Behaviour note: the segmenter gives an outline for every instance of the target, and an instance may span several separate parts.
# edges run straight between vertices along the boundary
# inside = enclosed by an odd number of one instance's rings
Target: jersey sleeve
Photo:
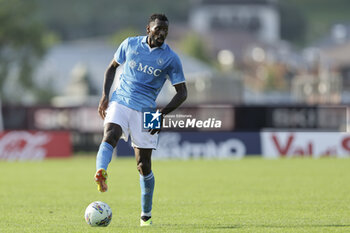
[[[128,45],[128,38],[126,39],[122,42],[117,50],[114,55],[114,60],[119,64],[123,64],[125,62],[126,58],[126,52]]]
[[[168,75],[172,85],[175,85],[180,83],[185,82],[185,79],[181,62],[178,56],[176,55],[175,55],[173,60],[170,66],[168,71]]]

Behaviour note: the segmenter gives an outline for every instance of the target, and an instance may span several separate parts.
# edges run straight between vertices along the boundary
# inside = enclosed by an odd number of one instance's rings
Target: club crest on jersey
[[[158,58],[160,59],[157,59],[157,64],[159,65],[163,65],[164,61],[162,58]]]

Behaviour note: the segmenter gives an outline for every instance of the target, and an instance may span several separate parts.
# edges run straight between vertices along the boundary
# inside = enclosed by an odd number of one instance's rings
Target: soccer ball
[[[93,202],[86,208],[85,213],[85,219],[87,223],[91,226],[101,226],[105,227],[108,226],[111,221],[112,217],[112,211],[110,207],[105,203],[100,201],[97,201]]]

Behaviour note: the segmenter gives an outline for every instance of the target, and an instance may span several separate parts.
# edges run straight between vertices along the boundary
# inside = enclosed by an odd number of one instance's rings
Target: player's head
[[[168,21],[167,17],[163,14],[152,14],[150,17],[146,28],[149,39],[149,43],[151,47],[160,47],[164,42],[168,34]]]

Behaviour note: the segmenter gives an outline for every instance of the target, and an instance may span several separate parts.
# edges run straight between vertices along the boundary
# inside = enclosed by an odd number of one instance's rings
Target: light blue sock
[[[102,168],[106,170],[110,162],[111,162],[113,151],[114,148],[108,143],[106,142],[102,142],[100,145],[97,155],[96,160],[96,170],[98,170]]]
[[[141,203],[142,213],[150,214],[150,213],[152,209],[152,204],[153,194],[155,182],[154,176],[152,170],[151,173],[146,176],[144,176],[140,175],[140,179],[141,195]]]

